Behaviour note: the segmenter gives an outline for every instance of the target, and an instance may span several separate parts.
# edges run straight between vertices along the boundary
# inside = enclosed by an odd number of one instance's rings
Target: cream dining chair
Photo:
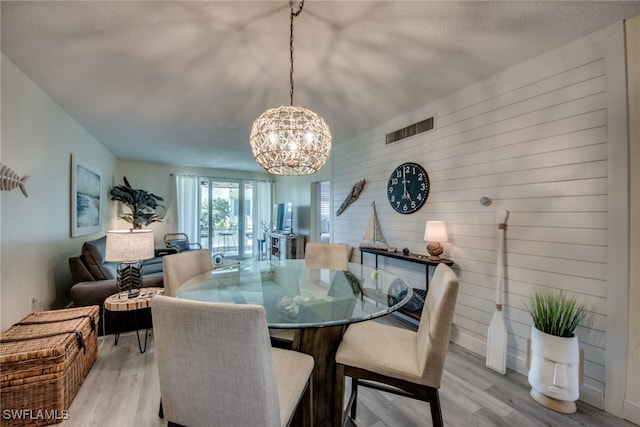
[[[318,243],[308,242],[305,246],[305,264],[308,268],[317,269],[325,268],[339,270],[348,270],[349,248],[348,244],[330,243]],[[272,327],[269,331],[273,346],[290,349],[297,349],[299,344],[299,331],[294,329],[273,329]]]
[[[328,268],[338,270],[348,270],[349,252],[349,247],[347,244],[337,243],[316,243],[310,242],[305,245],[305,263],[308,268]]]
[[[253,305],[216,303],[185,300],[158,295],[152,299],[151,305],[154,322],[155,351],[164,415],[169,424],[186,426],[265,427],[288,426],[295,415],[297,407],[301,405],[302,425],[312,426],[312,398],[311,375],[314,365],[313,357],[305,354],[271,347],[267,330],[266,315],[263,306]]]
[[[213,266],[211,256],[211,252],[207,249],[201,249],[163,256],[163,274],[164,294],[168,296],[174,297],[178,288],[187,280],[200,274],[213,270]]]
[[[449,343],[451,327],[458,290],[458,279],[453,270],[444,264],[439,264],[435,270],[426,298],[417,332],[372,321],[353,324],[348,327],[336,354],[336,381],[335,426],[342,426],[346,419],[343,414],[344,404],[345,376],[351,377],[350,418],[355,420],[358,386],[364,386],[428,402],[430,403],[432,422],[434,426],[443,426],[438,390],[440,386]]]

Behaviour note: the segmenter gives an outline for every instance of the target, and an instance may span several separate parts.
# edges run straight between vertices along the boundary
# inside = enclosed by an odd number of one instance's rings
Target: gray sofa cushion
[[[84,259],[85,264],[95,280],[105,280],[117,277],[117,267],[118,263],[104,261],[104,257],[106,248],[106,236],[104,236],[94,240],[85,242],[82,247],[81,251],[81,255]]]
[[[89,271],[95,280],[105,280],[112,279],[117,277],[117,272],[118,262],[106,262],[104,259],[106,247],[106,235],[94,240],[85,242],[82,247],[81,254],[86,267]],[[143,261],[143,274],[149,274],[162,272],[162,255]]]

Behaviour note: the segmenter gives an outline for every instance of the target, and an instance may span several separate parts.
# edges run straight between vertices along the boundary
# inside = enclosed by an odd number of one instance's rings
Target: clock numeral
[[[423,206],[427,199],[429,192],[429,177],[425,170],[418,164],[411,162],[407,162],[397,167],[391,174],[388,181],[387,190],[387,195],[389,203],[396,212],[407,214],[415,212]]]

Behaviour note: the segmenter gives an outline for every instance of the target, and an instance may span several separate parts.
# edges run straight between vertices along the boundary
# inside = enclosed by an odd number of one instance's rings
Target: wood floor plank
[[[485,367],[484,358],[452,344],[446,362],[440,394],[445,427],[498,427],[502,426],[533,427],[549,426],[586,427],[631,427],[635,425],[605,413],[578,401],[578,413],[569,415],[560,414],[543,407],[529,396],[530,388],[525,377],[512,371],[503,376]],[[123,334],[117,346],[113,344],[113,336],[100,338],[98,357],[69,410],[70,419],[63,422],[62,427],[116,426],[121,427],[164,427],[167,423],[158,417],[160,394],[156,368],[153,334],[150,330],[147,352],[140,354],[135,333]],[[360,427],[413,427],[431,425],[431,416],[427,403],[361,387],[359,395],[356,425]],[[413,326],[388,316],[381,321],[398,326],[413,328]],[[345,393],[350,391],[350,381],[346,380]]]

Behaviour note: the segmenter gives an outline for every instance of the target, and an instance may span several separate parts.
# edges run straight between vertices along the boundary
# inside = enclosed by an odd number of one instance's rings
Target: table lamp
[[[106,240],[105,261],[114,262],[119,262],[117,270],[117,285],[121,291],[128,290],[128,297],[136,297],[139,293],[142,286],[143,273],[142,268],[142,261],[148,259],[154,258],[154,239],[153,230],[115,230],[107,232]]]
[[[430,255],[429,260],[438,261],[442,258],[438,257],[443,253],[444,249],[441,243],[448,241],[446,226],[443,221],[427,221],[425,229],[424,240],[429,242],[426,247],[427,250]]]

